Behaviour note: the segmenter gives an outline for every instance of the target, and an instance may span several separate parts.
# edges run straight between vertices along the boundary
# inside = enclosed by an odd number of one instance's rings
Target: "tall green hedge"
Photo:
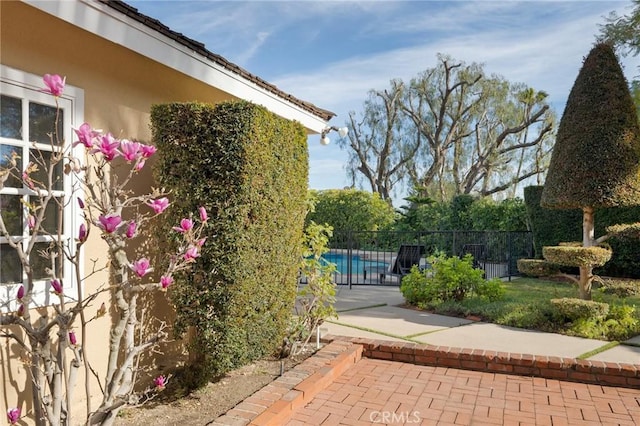
[[[524,189],[524,194],[527,213],[534,239],[535,254],[537,258],[542,258],[542,247],[547,246],[557,246],[559,242],[582,241],[582,212],[578,209],[560,210],[543,208],[540,204],[543,190],[543,186],[529,186]],[[613,251],[612,259],[603,267],[598,269],[597,274],[633,278],[640,278],[640,245],[637,241],[612,238],[607,241],[611,246]],[[606,233],[605,228],[614,224],[635,223],[640,217],[640,207],[634,206],[632,207],[620,207],[597,209],[596,214],[596,226],[595,233],[597,237]]]
[[[171,192],[172,207],[167,216],[166,230],[200,206],[206,206],[210,216],[206,232],[208,239],[197,262],[195,272],[181,278],[172,288],[171,295],[177,311],[176,332],[183,333],[191,327],[195,331],[192,346],[197,374],[202,383],[211,377],[274,352],[280,346],[291,315],[297,288],[297,276],[300,264],[308,177],[308,155],[305,130],[300,124],[277,117],[262,107],[242,101],[211,105],[199,103],[180,103],[153,105],[151,112],[153,137],[159,153],[154,172],[158,183]]]

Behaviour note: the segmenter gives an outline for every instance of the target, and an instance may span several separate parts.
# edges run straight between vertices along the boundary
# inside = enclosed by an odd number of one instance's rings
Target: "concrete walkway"
[[[428,313],[400,307],[405,302],[397,286],[354,286],[350,289],[346,286],[338,286],[336,308],[340,317],[324,323],[321,328],[321,333],[340,336],[359,337],[397,342],[406,341],[442,346],[470,349],[480,349],[525,354],[587,359],[596,361],[613,362],[640,365],[640,335],[611,348],[608,341],[581,338],[515,328]]]

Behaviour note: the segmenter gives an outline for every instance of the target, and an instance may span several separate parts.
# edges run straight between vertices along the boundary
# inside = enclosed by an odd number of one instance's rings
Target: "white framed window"
[[[18,169],[25,173],[29,164],[48,160],[55,146],[68,145],[74,140],[73,128],[78,128],[83,123],[84,93],[82,89],[67,85],[64,90],[64,94],[56,99],[53,95],[41,92],[44,85],[42,77],[0,65],[0,166],[5,169],[13,152],[20,157],[16,159]],[[0,212],[11,239],[22,241],[23,246],[34,240],[35,245],[30,258],[34,280],[33,300],[36,306],[44,306],[56,301],[50,290],[51,279],[47,269],[56,271],[55,275],[62,279],[65,294],[75,297],[77,285],[70,262],[47,259],[39,254],[52,246],[59,223],[62,223],[62,240],[65,245],[74,247],[73,241],[80,222],[80,213],[75,198],[80,195],[73,192],[72,174],[63,174],[64,161],[54,167],[54,181],[52,195],[64,205],[64,209],[59,211],[56,203],[50,202],[45,214],[43,225],[46,231],[54,234],[32,237],[28,224],[28,205],[37,201],[37,195],[21,180],[14,176],[7,177],[0,191]],[[14,248],[9,245],[6,237],[0,235],[0,307],[3,311],[17,309],[16,294],[19,286],[27,281],[27,275]],[[47,182],[46,171],[41,167],[30,175],[31,179]],[[58,118],[58,142],[48,136],[55,130],[56,114]]]

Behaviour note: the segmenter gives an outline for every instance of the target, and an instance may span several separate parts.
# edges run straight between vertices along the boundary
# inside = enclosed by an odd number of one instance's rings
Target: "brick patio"
[[[460,425],[640,425],[640,390],[586,384],[549,379],[416,365],[394,361],[363,358],[303,407],[294,411],[287,425],[360,425],[383,424]]]
[[[628,382],[622,387],[576,382],[577,377],[569,376],[573,381],[555,379],[559,371],[585,367],[581,361],[564,359],[559,361],[514,354],[500,354],[499,368],[494,366],[497,355],[489,351],[481,354],[453,348],[434,348],[429,346],[359,339],[351,341],[335,339],[314,355],[216,420],[213,425],[361,425],[394,424],[449,425],[640,425],[640,389]],[[604,378],[609,383],[615,383],[618,377],[635,380],[638,376],[637,366],[621,364],[588,365],[594,375],[587,379]],[[548,368],[534,370],[535,374],[516,375],[502,373],[504,366],[523,363],[523,359],[535,367],[538,362]],[[486,371],[462,369],[443,365],[460,365],[468,356],[477,358],[473,366]],[[424,365],[430,358],[414,358],[423,351],[437,352],[433,365]]]

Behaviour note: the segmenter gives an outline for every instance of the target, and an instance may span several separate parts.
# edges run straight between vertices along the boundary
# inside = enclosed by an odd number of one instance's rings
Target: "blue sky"
[[[173,29],[201,42],[209,49],[299,98],[336,113],[331,125],[344,126],[350,111],[360,112],[369,89],[386,89],[393,78],[408,80],[427,68],[435,66],[437,53],[447,54],[460,61],[483,63],[487,72],[501,75],[512,82],[522,82],[538,90],[546,90],[559,118],[571,87],[605,17],[614,9],[619,14],[630,13],[632,1],[562,1],[548,0],[526,1],[366,1],[200,1],[182,0],[164,1],[145,0],[127,2]],[[309,138],[310,166],[310,187],[316,189],[341,188],[350,184],[344,170],[347,154],[334,143],[327,146],[320,146],[318,135]],[[639,74],[640,58],[621,58],[626,75],[629,80]],[[334,132],[331,137],[335,143],[337,136]]]

